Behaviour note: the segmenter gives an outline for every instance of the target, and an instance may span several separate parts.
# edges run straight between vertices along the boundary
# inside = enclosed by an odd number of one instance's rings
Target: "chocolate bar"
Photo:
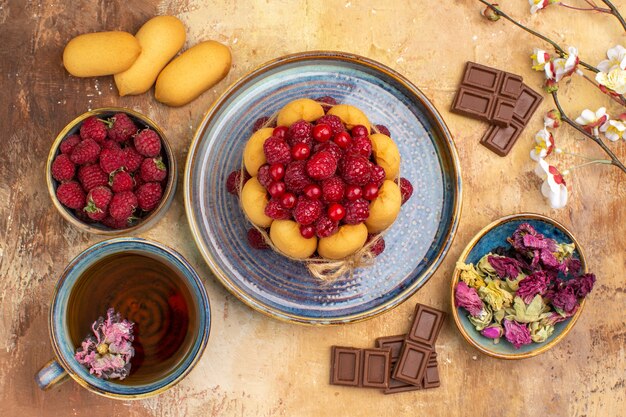
[[[387,388],[389,384],[390,366],[390,349],[382,349],[376,348],[366,349],[362,349],[347,347],[333,346],[331,350],[331,372],[330,383],[334,385],[339,385],[359,387],[382,388]]]
[[[416,306],[414,318],[411,328],[407,336],[407,338],[416,343],[431,349],[434,350],[435,346],[435,342],[443,325],[446,316],[445,312],[424,305],[418,304]]]

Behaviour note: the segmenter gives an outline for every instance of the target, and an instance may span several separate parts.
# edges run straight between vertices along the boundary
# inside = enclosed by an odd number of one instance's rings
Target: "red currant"
[[[279,137],[277,138],[285,139],[287,135],[288,129],[288,127],[284,126],[280,126],[273,129],[272,136]]]
[[[345,132],[340,132],[335,135],[333,139],[333,140],[340,148],[345,149],[350,145],[351,141],[351,137],[349,133],[344,131]]]
[[[307,197],[313,200],[316,200],[320,198],[322,194],[322,189],[317,185],[313,184],[309,184],[304,188],[304,192]]]
[[[355,125],[351,130],[352,136],[355,137],[367,136],[370,134],[369,133],[366,127],[362,125]]]
[[[378,186],[374,183],[370,183],[366,185],[365,185],[363,189],[363,197],[367,200],[374,200],[378,195],[378,190],[379,192]]]
[[[297,201],[296,196],[292,193],[286,192],[288,193],[284,193],[280,199],[280,203],[284,208],[288,208],[289,209],[294,207]]]
[[[277,198],[285,194],[286,188],[285,183],[283,182],[272,182],[268,187],[268,191],[271,196],[275,198]]]
[[[334,221],[340,221],[345,215],[345,209],[342,205],[337,203],[332,203],[328,208],[328,209],[327,213],[329,218]]]
[[[300,232],[303,237],[307,239],[309,239],[315,236],[315,227],[312,225],[306,225],[308,226],[301,225],[300,228]]]
[[[275,181],[279,181],[284,177],[285,171],[284,165],[283,165],[279,163],[275,163],[277,164],[272,164],[269,168],[269,174],[271,178]]]
[[[296,143],[291,149],[291,153],[293,158],[296,160],[304,160],[308,158],[310,154],[310,148],[307,144],[300,142],[301,143]]]
[[[326,124],[320,124],[315,126],[314,126],[312,134],[314,139],[319,142],[325,142],[329,140],[332,136],[332,130],[330,126]]]
[[[346,198],[350,201],[354,201],[358,199],[363,195],[363,191],[362,190],[359,186],[355,185],[347,185],[346,187],[345,194]]]

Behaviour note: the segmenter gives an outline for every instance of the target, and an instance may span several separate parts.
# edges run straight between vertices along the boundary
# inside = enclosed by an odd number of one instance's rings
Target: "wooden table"
[[[543,113],[553,106],[547,98],[509,157],[499,158],[477,144],[487,125],[448,112],[465,61],[472,60],[521,74],[532,87],[540,90],[542,75],[529,69],[533,46],[548,47],[504,21],[490,23],[480,17],[478,1],[468,0],[427,2],[403,1],[230,1],[219,2],[156,0],[97,2],[0,1],[0,130],[3,136],[0,158],[0,385],[1,414],[20,417],[50,415],[113,416],[232,415],[243,416],[356,416],[377,415],[482,416],[486,415],[615,416],[625,414],[626,326],[624,271],[626,264],[626,173],[604,166],[581,169],[569,177],[570,201],[564,210],[551,210],[544,201],[528,154]],[[373,320],[344,327],[314,328],[285,324],[256,313],[236,300],[216,281],[193,243],[184,213],[182,181],[166,217],[141,237],[166,242],[184,254],[202,275],[212,303],[214,319],[210,342],[198,366],[182,383],[159,397],[133,403],[100,398],[70,381],[48,392],[40,392],[31,376],[52,356],[47,317],[52,292],[60,272],[74,255],[103,238],[82,233],[65,222],[51,205],[44,182],[44,163],[52,140],[67,122],[87,109],[113,105],[129,107],[144,112],[160,124],[174,145],[181,172],[195,129],[209,106],[228,85],[263,62],[284,54],[317,49],[342,50],[374,58],[409,77],[432,100],[447,121],[457,144],[463,174],[464,206],[457,236],[441,267],[427,285],[400,307]],[[450,320],[445,324],[438,343],[442,383],[438,389],[387,396],[370,391],[328,385],[330,345],[369,346],[377,336],[396,334],[405,330],[416,301],[450,311],[448,287],[455,261],[468,240],[486,224],[502,215],[531,210],[551,216],[569,226],[584,246],[598,282],[575,329],[557,347],[538,357],[513,363],[486,357],[465,343]],[[231,45],[234,65],[227,79],[189,105],[174,110],[155,102],[152,92],[136,97],[119,98],[111,77],[80,79],[69,76],[62,67],[61,54],[66,41],[80,33],[113,29],[135,32],[147,19],[158,14],[174,14],[188,26],[188,45],[211,38]],[[566,10],[555,5],[532,17],[525,1],[502,5],[513,15],[565,45],[576,44],[587,61],[599,63],[607,48],[624,41],[624,34],[614,18]],[[609,106],[613,114],[620,110],[578,76],[562,85],[563,104],[574,116],[585,107]],[[585,154],[602,155],[596,145],[582,141],[570,127],[557,130],[558,145]],[[608,145],[626,160],[626,142]],[[557,156],[561,168],[579,162],[574,157]],[[626,11],[626,0],[615,3]]]

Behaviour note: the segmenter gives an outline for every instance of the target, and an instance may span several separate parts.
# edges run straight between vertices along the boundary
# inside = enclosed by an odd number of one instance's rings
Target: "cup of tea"
[[[50,335],[56,358],[44,366],[34,377],[40,388],[48,389],[70,377],[90,391],[108,397],[122,399],[143,398],[161,393],[184,378],[198,361],[208,341],[211,321],[209,300],[202,282],[190,264],[177,252],[159,243],[138,238],[125,237],[107,240],[90,247],[73,259],[63,272],[56,286],[50,311]],[[133,322],[133,347],[135,352],[130,362],[130,371],[124,379],[103,379],[95,376],[74,357],[83,340],[92,333],[92,324],[100,317],[106,316],[108,308],[112,308],[127,320]]]

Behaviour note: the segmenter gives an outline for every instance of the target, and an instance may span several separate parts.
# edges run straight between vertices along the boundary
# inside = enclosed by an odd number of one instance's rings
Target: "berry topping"
[[[304,190],[304,194],[310,199],[315,200],[319,199],[322,195],[322,190],[318,185],[314,184],[310,184],[306,186]]]
[[[384,238],[380,237],[373,246],[370,247],[370,251],[375,257],[381,254],[385,249],[385,243]],[[368,239],[366,243],[368,243],[377,235],[368,235]]]
[[[334,175],[337,168],[337,160],[332,155],[332,154],[326,151],[322,151],[313,155],[306,163],[306,173],[312,178],[316,180],[321,180],[329,178]]]
[[[345,216],[343,220],[345,224],[355,225],[364,222],[369,216],[369,202],[361,198],[354,201],[350,201],[345,204]]]
[[[128,219],[124,219],[118,220],[115,219],[109,215],[109,216],[105,217],[101,222],[106,226],[113,229],[122,229],[126,228],[129,224],[129,223]]]
[[[125,161],[126,170],[130,172],[135,172],[140,166],[144,158],[135,148],[135,147],[131,145],[124,148],[123,150]]]
[[[269,117],[260,117],[254,122],[252,131],[255,132],[264,127],[268,123],[269,119]]]
[[[293,208],[296,204],[297,200],[296,196],[292,193],[286,193],[281,196],[280,201],[281,206],[285,208],[289,209]]]
[[[333,138],[333,142],[337,144],[340,148],[345,149],[347,149],[350,145],[352,140],[350,135],[349,133],[344,131],[345,132],[340,132],[336,134]]]
[[[285,139],[287,138],[287,134],[289,130],[290,129],[286,126],[280,126],[273,129],[272,136],[279,137],[277,138]]]
[[[62,141],[59,148],[61,152],[61,153],[69,155],[71,155],[72,151],[81,140],[80,136],[76,134],[73,134],[68,137]]]
[[[158,182],[164,180],[167,176],[167,169],[161,158],[146,158],[142,163],[140,169],[140,176],[144,182],[150,182],[154,181]]]
[[[100,154],[100,159],[99,163],[101,168],[104,172],[109,174],[125,166],[125,161],[124,154],[121,149],[103,149]]]
[[[137,131],[137,127],[127,114],[123,113],[116,113],[110,120],[110,126],[108,130],[108,137],[116,142],[125,142],[131,138]]]
[[[263,236],[258,230],[254,228],[250,228],[247,233],[248,242],[252,248],[261,250],[269,248],[269,246],[265,240]]]
[[[339,222],[335,221],[330,218],[324,213],[317,221],[315,225],[315,229],[316,235],[320,238],[324,238],[332,235],[337,232],[339,227]]]
[[[159,182],[148,182],[138,187],[135,193],[137,200],[138,206],[141,210],[145,211],[149,211],[153,209],[158,205],[161,200],[162,196],[162,188]]]
[[[289,145],[283,139],[276,137],[272,136],[267,139],[264,143],[263,148],[266,159],[269,164],[274,164],[276,163],[285,164],[289,163],[291,159],[291,155]]]
[[[109,139],[106,139],[101,145],[101,149],[109,149],[120,150],[122,149],[119,143]]]
[[[85,200],[86,198],[85,193],[79,183],[75,181],[71,181],[60,184],[57,188],[56,193],[57,199],[65,206],[69,208],[76,209],[82,209],[85,205]]]
[[[286,220],[291,218],[291,214],[290,210],[282,206],[278,200],[271,199],[268,203],[265,208],[265,214],[269,217],[273,219],[282,220]]]
[[[293,214],[294,219],[301,225],[308,225],[313,223],[319,218],[322,213],[322,203],[318,200],[311,200],[305,197],[298,198],[298,200],[294,209]]]
[[[306,169],[307,161],[295,161],[288,164],[285,172],[284,181],[286,185],[288,191],[295,193],[301,193],[307,185],[311,183],[311,181],[307,174]]]
[[[391,135],[389,130],[386,126],[378,124],[377,126],[376,124],[376,128],[378,131],[380,133],[390,137]]]
[[[353,137],[360,137],[367,136],[370,134],[369,133],[366,127],[362,125],[355,125],[350,131]]]
[[[126,171],[117,171],[112,173],[109,177],[109,184],[113,192],[133,191],[134,186],[134,181],[131,175]]]
[[[374,183],[369,183],[363,187],[363,198],[371,201],[377,198],[379,189],[377,185]]]
[[[335,176],[322,181],[322,193],[324,202],[339,202],[343,198],[345,191],[345,184],[341,178]]]
[[[100,146],[92,139],[85,139],[77,144],[73,150],[70,157],[71,161],[75,163],[80,165],[88,163],[93,163],[97,161],[100,153]]]
[[[270,169],[270,165],[266,164],[265,164],[260,167],[258,172],[257,174],[257,178],[259,182],[263,187],[267,189],[271,183],[272,179],[269,171]]]
[[[322,151],[326,151],[330,153],[338,162],[343,156],[343,151],[336,143],[332,142],[327,142],[323,143],[320,143],[316,145],[314,149],[314,154]]]
[[[129,191],[119,193],[115,193],[112,198],[109,205],[109,212],[112,217],[117,220],[124,220],[129,221],[134,211],[138,204],[137,198],[133,192]]]
[[[332,138],[333,134],[331,127],[327,124],[317,124],[313,129],[312,135],[314,139],[318,142],[326,142]]]
[[[308,226],[301,225],[300,228],[300,233],[304,238],[309,239],[315,236],[316,232],[316,228],[315,227],[311,225],[306,225]]]
[[[84,165],[79,168],[77,175],[77,177],[80,182],[85,190],[88,191],[98,186],[108,185],[109,176],[102,170],[98,164],[90,164],[88,165]]]
[[[92,189],[87,196],[87,204],[84,208],[84,210],[87,214],[87,216],[93,220],[99,221],[104,219],[108,214],[108,207],[113,195],[112,190],[105,186],[99,186]]]
[[[370,162],[364,157],[359,155],[355,155],[348,155],[343,159],[340,171],[342,177],[346,183],[362,186],[370,182],[371,171]]]
[[[337,102],[333,97],[329,96],[324,96],[314,99],[314,100],[321,104],[325,112],[329,110],[332,106],[336,106]]]
[[[84,140],[89,139],[93,140],[98,143],[103,143],[107,136],[107,129],[105,123],[97,118],[96,116],[92,116],[84,120],[80,128],[80,137]]]
[[[371,164],[371,170],[370,181],[377,185],[378,187],[382,186],[382,185],[385,180],[386,174],[384,168],[380,166],[375,164]]]
[[[359,137],[354,137],[352,143],[350,147],[350,152],[360,155],[368,159],[370,158],[372,151],[372,144],[370,139],[366,136],[357,136]]]
[[[146,157],[154,157],[158,156],[161,150],[161,139],[155,131],[149,129],[145,129],[137,133],[134,137],[134,145],[136,150],[142,155]]]
[[[51,167],[51,173],[54,179],[58,181],[63,182],[73,179],[75,173],[76,167],[75,165],[66,154],[59,154],[54,160]]]
[[[304,143],[296,143],[291,149],[291,154],[294,160],[304,160],[308,158],[310,154],[310,146]]]
[[[403,177],[400,180],[400,188],[402,200],[402,204],[403,204],[412,196],[413,192],[413,187],[409,180]]]
[[[333,203],[329,205],[327,212],[328,217],[332,220],[337,222],[343,219],[346,213],[345,209],[341,204],[335,203]]]
[[[286,191],[285,183],[283,182],[272,182],[267,189],[269,194],[274,198],[277,198],[283,195]]]
[[[359,186],[355,185],[347,185],[346,188],[345,193],[346,199],[350,201],[354,201],[362,197],[363,193],[362,189]]]
[[[232,171],[229,175],[226,182],[226,187],[228,192],[233,195],[239,195],[239,190],[241,179],[240,174],[241,176],[241,171]],[[244,174],[244,184],[250,178],[246,171]]]
[[[299,120],[294,123],[289,127],[287,135],[287,139],[290,146],[294,146],[298,143],[304,143],[311,146],[313,141],[312,133],[313,129],[312,125],[304,120]]]
[[[269,176],[275,181],[279,181],[283,178],[285,174],[285,170],[284,165],[280,164],[272,164],[269,168]]]
[[[317,119],[316,124],[327,124],[331,128],[333,135],[346,130],[346,129],[341,120],[338,116],[332,115],[325,115]]]

